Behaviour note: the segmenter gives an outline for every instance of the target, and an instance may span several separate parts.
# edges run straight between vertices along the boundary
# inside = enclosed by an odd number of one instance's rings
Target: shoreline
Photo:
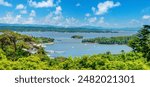
[[[50,45],[54,44],[54,42],[50,42],[48,43],[41,43],[45,45]]]

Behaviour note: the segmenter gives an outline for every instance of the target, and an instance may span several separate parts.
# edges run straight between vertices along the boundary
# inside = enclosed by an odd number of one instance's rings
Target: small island
[[[34,37],[35,41],[37,41],[37,43],[53,43],[54,41],[54,39],[52,38],[40,37]]]
[[[83,36],[78,35],[74,35],[70,38],[77,39],[83,39]]]

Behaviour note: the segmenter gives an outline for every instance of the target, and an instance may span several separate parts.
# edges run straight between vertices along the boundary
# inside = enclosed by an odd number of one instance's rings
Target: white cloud
[[[49,7],[53,7],[54,5],[54,4],[53,0],[45,0],[47,1],[44,0],[40,2],[32,1],[34,0],[29,0],[29,4],[31,7],[40,8]]]
[[[62,11],[61,13],[62,9],[61,6],[60,6],[56,7],[56,9],[55,14],[58,15],[62,13]]]
[[[10,13],[9,11],[4,17],[0,18],[0,22],[3,23],[8,23],[14,21],[12,15],[11,11]]]
[[[96,17],[85,17],[84,21],[82,22],[83,23],[79,22],[79,25],[84,26],[96,26],[107,27],[105,26],[109,27],[110,26],[109,23],[105,22],[105,18],[104,17],[100,17],[94,16]],[[112,23],[111,24],[112,26]]]
[[[100,18],[96,17],[89,17],[91,18],[86,18],[85,20],[85,24],[95,26],[104,26],[108,23],[105,23],[104,18],[105,17],[98,17]]]
[[[13,16],[11,12],[9,12],[6,14],[7,15],[1,18],[0,19],[1,24],[2,23],[6,23],[13,24],[21,23],[21,20],[19,20],[23,17],[20,15]]]
[[[0,5],[7,6],[7,7],[11,7],[13,5],[9,3],[4,0],[0,0]]]
[[[20,13],[23,14],[27,14],[28,13],[27,10],[21,10]]]
[[[99,21],[98,19],[98,24],[103,24],[104,22],[104,17],[100,17]]]
[[[144,21],[135,19],[132,19],[128,22],[130,23],[126,23],[127,25],[126,26],[134,27],[138,27],[143,25]]]
[[[57,0],[56,4],[57,2],[58,4],[61,3],[61,0]]]
[[[40,19],[40,23],[51,25],[60,26],[68,27],[69,26],[75,26],[80,24],[77,22],[79,22],[76,18],[70,17],[64,17],[61,12],[62,10],[60,6],[57,6],[55,11],[49,13],[46,17],[41,20]]]
[[[26,19],[28,20],[24,20],[23,24],[35,24],[35,21],[33,17],[29,17],[29,18]]]
[[[14,23],[19,23],[21,18],[23,17],[20,15],[16,15],[16,17],[14,19]]]
[[[79,22],[76,18],[70,17],[72,18],[66,18],[65,21],[64,25],[67,27],[70,26],[76,26],[80,24],[78,24]]]
[[[108,12],[109,9],[120,6],[120,3],[118,2],[114,3],[116,2],[110,1],[106,1],[103,3],[99,3],[97,7],[98,9],[96,12],[94,7],[92,8],[93,12],[95,12],[96,15],[102,15]]]
[[[141,18],[144,20],[139,21],[143,24],[141,25],[149,25],[150,23],[150,15],[145,15]]]
[[[57,0],[55,4],[55,6],[58,6],[61,2],[61,0]]]
[[[60,10],[57,10],[61,8],[57,7],[56,6],[56,11],[51,12],[45,17],[41,20],[40,19],[41,23],[45,24],[54,25],[61,25],[63,23],[64,19],[64,18],[61,13]]]
[[[133,19],[128,22],[131,24],[136,24],[140,23],[140,21],[135,19]]]
[[[23,17],[21,14],[15,15],[11,12],[8,12],[5,16],[0,18],[0,23],[14,24],[39,24],[37,23],[41,24],[42,23],[38,21],[40,20],[36,20],[32,17],[31,16],[27,17]]]
[[[85,15],[86,17],[90,17],[91,16],[90,13],[86,13]]]
[[[17,10],[20,10],[20,14],[27,14],[28,13],[25,6],[22,4],[18,4],[16,7]]]
[[[142,18],[146,20],[150,19],[150,15],[144,15]]]
[[[16,6],[16,9],[20,9],[19,10],[27,8],[22,4],[20,4]]]
[[[77,2],[76,7],[80,7],[81,6],[79,2],[78,4]]]
[[[53,20],[58,21],[63,17],[60,16],[57,16],[53,17]]]
[[[96,10],[96,9],[97,8],[93,7],[91,8],[94,13]]]
[[[33,9],[30,14],[31,17],[35,17],[36,15],[36,13]]]
[[[93,23],[97,21],[97,17],[91,17],[93,18],[89,18],[88,21],[88,22]]]

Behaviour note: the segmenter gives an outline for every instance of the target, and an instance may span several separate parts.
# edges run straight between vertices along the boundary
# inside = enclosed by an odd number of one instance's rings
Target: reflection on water
[[[105,52],[109,51],[114,54],[120,53],[122,49],[123,50],[126,52],[128,52],[132,50],[131,48],[125,45],[107,45],[93,44],[89,44],[81,43],[81,40],[75,39],[71,39],[71,36],[76,35],[80,35],[85,37],[83,38],[87,38],[104,37],[121,36],[125,36],[134,34],[137,32],[133,31],[132,32],[126,31],[126,32],[114,33],[72,33],[56,32],[22,32],[20,33],[25,34],[37,37],[50,37],[55,39],[55,40],[54,44],[45,44],[46,46],[44,47],[45,49],[49,54],[49,55],[53,57],[62,56],[68,57],[69,56],[74,56],[72,57],[76,56],[89,55],[101,53],[105,53]]]

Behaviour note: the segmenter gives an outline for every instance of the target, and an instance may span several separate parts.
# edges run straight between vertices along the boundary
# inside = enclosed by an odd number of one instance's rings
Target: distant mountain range
[[[0,26],[0,30],[6,30],[21,31],[49,31],[64,32],[89,32],[104,33],[117,33],[119,31],[137,31],[141,28],[107,28],[103,27],[89,26],[72,27],[66,27],[58,26],[42,25],[38,25],[34,24],[36,25],[31,24],[33,25],[27,24],[2,24],[1,22]]]

